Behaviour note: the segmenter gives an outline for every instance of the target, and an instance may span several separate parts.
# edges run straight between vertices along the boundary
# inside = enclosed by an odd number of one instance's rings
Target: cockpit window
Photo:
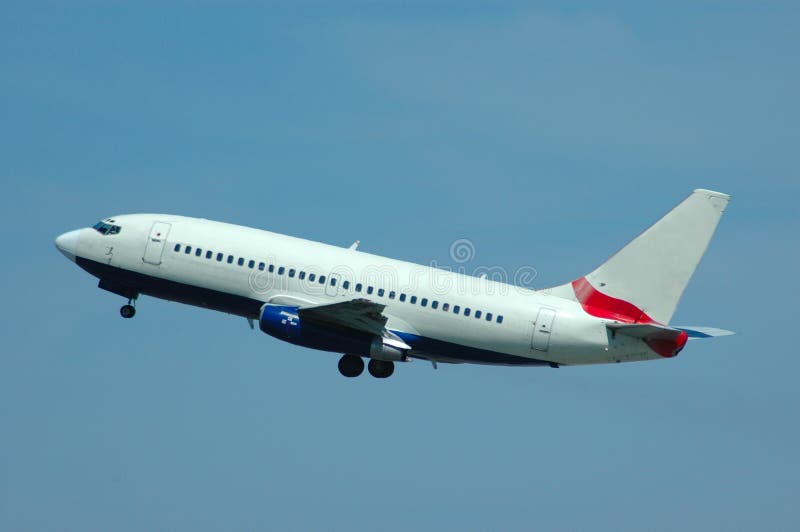
[[[107,223],[102,221],[95,224],[93,228],[103,235],[114,235],[120,233],[121,228],[120,226]]]

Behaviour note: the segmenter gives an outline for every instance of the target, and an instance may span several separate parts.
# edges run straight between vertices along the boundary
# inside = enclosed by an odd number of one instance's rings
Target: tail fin
[[[727,194],[698,188],[686,199],[591,273],[571,283],[550,289],[548,293],[580,302],[588,314],[628,322],[641,323],[656,322],[666,324],[672,317],[682,294],[706,249],[730,198]]]

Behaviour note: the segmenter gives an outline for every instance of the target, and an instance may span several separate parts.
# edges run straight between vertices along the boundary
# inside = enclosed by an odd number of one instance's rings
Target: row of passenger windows
[[[337,278],[331,276],[329,280],[326,276],[285,267],[264,263],[224,254],[220,252],[215,253],[209,249],[205,251],[201,248],[188,245],[175,244],[174,252],[178,253],[182,251],[186,254],[226,263],[256,269],[290,277],[325,285],[326,281],[332,286],[337,286]],[[426,298],[419,298],[415,295],[408,296],[404,293],[399,293],[393,290],[387,291],[383,288],[376,289],[372,286],[365,286],[360,282],[353,285],[356,293],[376,294],[380,297],[387,297],[392,300],[396,300],[426,307],[430,304],[430,308],[467,316],[473,316],[477,319],[483,318],[487,321],[496,321],[496,323],[503,323],[503,316],[477,310],[448,303],[441,303],[437,300],[430,301]],[[350,290],[351,284],[349,280],[342,280],[341,287],[345,290]]]

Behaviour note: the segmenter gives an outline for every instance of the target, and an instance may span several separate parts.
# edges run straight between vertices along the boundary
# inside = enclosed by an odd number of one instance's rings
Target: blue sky
[[[5,2],[0,5],[0,225],[5,243],[0,368],[0,528],[8,530],[513,529],[675,530],[796,529],[799,363],[794,340],[798,235],[799,8],[792,2],[730,2],[614,3],[356,3],[230,4],[207,2]],[[359,238],[367,251],[422,263],[450,264],[450,242],[469,237],[478,253],[468,266],[535,267],[537,287],[559,284],[589,271],[698,186],[732,193],[732,204],[673,321],[735,329],[737,336],[690,344],[676,360],[555,370],[406,364],[387,382],[339,377],[334,356],[291,346],[249,329],[242,319],[143,297],[135,320],[119,319],[120,298],[103,291],[52,247],[55,235],[116,213],[170,212],[224,220],[343,245]]]

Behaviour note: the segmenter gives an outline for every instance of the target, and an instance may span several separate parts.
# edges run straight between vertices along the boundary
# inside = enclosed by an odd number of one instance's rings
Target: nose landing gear
[[[135,298],[131,298],[128,300],[128,304],[124,305],[120,308],[120,315],[124,318],[129,319],[134,317],[136,313],[135,306],[131,303],[135,302]]]

